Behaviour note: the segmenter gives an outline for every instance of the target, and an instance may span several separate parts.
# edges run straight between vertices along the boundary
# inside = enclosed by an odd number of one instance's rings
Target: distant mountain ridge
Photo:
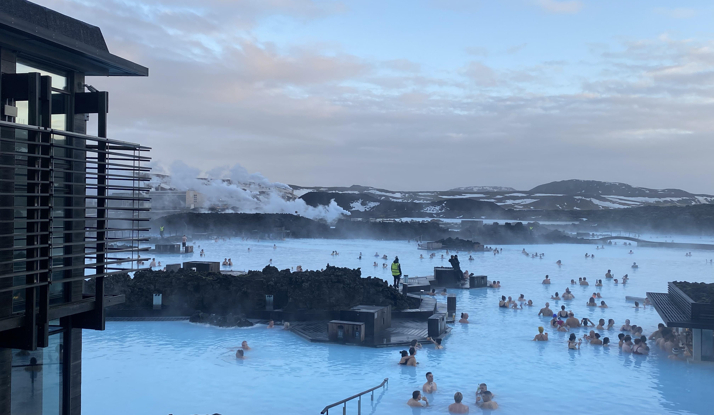
[[[554,194],[577,195],[585,195],[592,196],[607,195],[631,197],[690,197],[695,195],[679,189],[652,189],[640,187],[635,187],[624,183],[610,182],[605,182],[590,180],[582,180],[570,179],[572,180],[557,181],[537,186],[529,191],[531,193]]]
[[[510,187],[494,186],[467,186],[465,187],[459,187],[448,190],[450,192],[512,192],[516,191],[515,189]]]
[[[687,192],[679,189],[652,189],[633,186],[623,183],[571,179],[546,183],[524,191],[517,191],[510,187],[492,186],[466,186],[443,191],[394,191],[366,186],[355,185],[347,187],[309,187],[291,186],[295,195],[312,206],[327,205],[333,199],[344,209],[350,212],[356,217],[395,218],[400,217],[465,218],[500,218],[506,210],[523,211],[548,211],[552,210],[569,211],[604,210],[648,206],[688,206],[714,203],[714,196]]]

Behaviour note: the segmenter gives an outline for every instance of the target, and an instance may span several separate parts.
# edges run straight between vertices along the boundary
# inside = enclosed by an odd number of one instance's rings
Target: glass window
[[[52,94],[68,94],[68,84],[66,74],[61,71],[51,69],[39,64],[32,63],[25,61],[18,60],[16,67],[16,73],[29,73],[33,72],[38,73],[42,76],[50,76],[52,79]],[[18,116],[15,123],[28,125],[28,101],[16,101],[16,106],[18,109]],[[65,114],[51,114],[51,128],[65,131],[67,118]],[[58,136],[58,140],[64,140],[64,137]]]
[[[13,349],[11,381],[11,413],[18,415],[40,414],[45,415],[61,415],[62,398],[63,360],[63,332],[49,336],[49,346],[33,352]]]
[[[52,92],[68,91],[67,79],[66,75],[60,71],[51,70],[47,68],[44,68],[40,65],[18,59],[16,66],[16,73],[27,73],[36,72],[41,74],[41,76],[50,76],[52,79],[52,86],[53,90],[58,90]]]

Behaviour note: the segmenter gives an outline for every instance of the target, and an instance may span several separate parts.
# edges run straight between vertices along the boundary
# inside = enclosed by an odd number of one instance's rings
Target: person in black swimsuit
[[[558,313],[558,317],[565,318],[569,317],[568,316],[568,312],[565,310],[565,306],[563,305],[562,304],[561,309]]]

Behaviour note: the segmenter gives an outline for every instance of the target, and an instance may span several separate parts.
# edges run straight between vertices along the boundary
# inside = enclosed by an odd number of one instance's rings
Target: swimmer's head
[[[463,396],[461,392],[456,392],[454,396],[454,399],[455,403],[461,403],[462,399],[463,401]]]
[[[553,318],[556,318],[557,316],[557,314],[553,314]]]
[[[242,349],[238,349],[240,350],[237,350],[236,354],[236,358],[243,358],[244,356],[244,351]]]
[[[400,351],[401,356],[404,357],[408,356],[408,352],[405,350],[401,350],[403,351]]]
[[[415,355],[416,353],[416,349],[414,347],[410,347],[409,350],[409,355]]]
[[[609,337],[604,337],[603,340],[603,345],[606,345],[610,343],[610,341]]]
[[[410,344],[412,348],[413,347],[416,347],[417,343],[418,343],[416,339],[413,339]]]
[[[573,333],[571,333],[569,339],[571,341],[575,341],[576,339],[576,335]]]
[[[543,334],[544,330],[545,329],[541,326],[539,326],[538,329],[539,333],[542,334]]]
[[[442,341],[442,339],[441,338],[437,338],[436,340],[435,338],[435,343],[436,341],[437,345],[441,345]]]
[[[482,394],[481,395],[484,402],[488,402],[492,400],[492,394],[491,392],[486,390],[487,391],[482,392]]]
[[[428,381],[431,382],[433,381],[433,376],[432,372],[427,372],[425,376]]]
[[[417,390],[412,393],[412,398],[415,400],[419,400],[421,393],[420,395],[420,391]]]

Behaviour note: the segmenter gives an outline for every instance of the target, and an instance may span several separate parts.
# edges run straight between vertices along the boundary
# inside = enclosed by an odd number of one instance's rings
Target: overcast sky
[[[439,190],[468,185],[498,185],[526,189],[550,181],[574,178],[625,182],[633,185],[714,194],[714,6],[710,1],[604,0],[561,1],[551,0],[345,0],[34,0],[40,4],[101,27],[111,52],[150,68],[149,78],[88,78],[88,83],[110,92],[110,137],[150,145],[157,166],[168,166],[177,159],[206,171],[239,163],[251,172],[260,172],[273,181],[307,186],[363,184],[397,190]]]

